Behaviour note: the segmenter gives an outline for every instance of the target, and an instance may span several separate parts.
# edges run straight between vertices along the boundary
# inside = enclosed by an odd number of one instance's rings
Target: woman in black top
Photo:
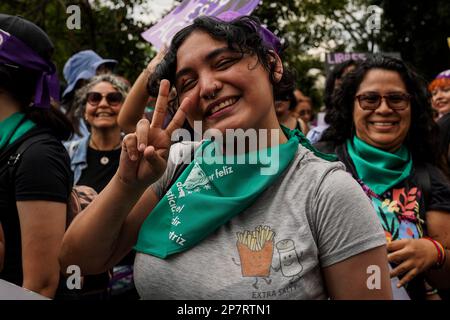
[[[0,223],[4,232],[5,244],[4,266],[0,273],[1,278],[48,297],[54,297],[60,278],[60,270],[58,259],[60,244],[66,228],[66,209],[72,183],[72,176],[69,165],[69,158],[60,140],[67,139],[72,131],[70,123],[61,113],[51,106],[51,99],[58,100],[58,84],[55,67],[50,60],[53,49],[52,42],[40,28],[23,18],[0,14],[0,69],[0,160]],[[14,164],[8,165],[9,156],[15,154],[30,138],[34,141],[16,160]]]

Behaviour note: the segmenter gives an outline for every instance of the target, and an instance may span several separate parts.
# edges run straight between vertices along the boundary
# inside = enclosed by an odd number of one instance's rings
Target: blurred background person
[[[297,90],[294,90],[294,94],[297,101],[297,106],[293,109],[292,113],[294,117],[299,118],[303,121],[306,125],[305,131],[303,132],[306,136],[311,127],[311,122],[313,119],[313,112],[311,99],[303,94],[299,89],[295,89]]]
[[[332,96],[336,89],[340,87],[343,77],[354,69],[356,65],[356,61],[352,60],[349,60],[337,65],[331,70],[326,79],[325,85],[324,98],[325,109],[317,114],[317,126],[311,129],[308,133],[307,137],[313,145],[321,139],[323,133],[329,126],[326,120],[326,115],[332,107]]]
[[[67,85],[62,95],[62,103],[61,108],[67,114],[68,119],[74,124],[75,134],[70,140],[76,140],[87,135],[89,131],[84,121],[76,115],[80,102],[75,99],[75,91],[85,85],[87,81],[96,75],[103,74],[112,73],[118,61],[111,59],[104,59],[92,50],[83,50],[71,56],[67,61],[64,66],[63,72]]]
[[[438,113],[438,118],[442,117],[450,112],[450,69],[442,72],[438,74],[434,80],[429,84],[428,88],[431,94],[431,98],[432,106]]]
[[[447,166],[450,171],[450,69],[437,74],[438,75],[430,84],[428,88],[430,92],[432,97],[431,99],[433,108],[437,111],[437,123],[440,129],[440,149],[444,156],[444,160],[447,162]]]
[[[291,92],[286,96],[275,97],[275,109],[279,123],[292,130],[296,129],[300,130],[304,135],[307,130],[307,126],[305,122],[301,118],[297,118],[291,114],[297,105],[297,101],[293,92]]]
[[[117,171],[121,151],[122,133],[117,121],[118,116],[128,92],[129,88],[123,78],[110,74],[103,74],[94,77],[84,86],[76,92],[75,99],[81,102],[77,117],[84,119],[90,131],[86,136],[67,145],[71,161],[71,168],[74,173],[74,184],[90,186],[100,193]],[[99,275],[87,276],[84,280],[82,292],[77,293],[80,299],[103,300],[113,297],[129,298],[138,297],[134,287],[132,266],[134,258],[134,251],[127,256],[112,270],[112,277],[106,272]]]

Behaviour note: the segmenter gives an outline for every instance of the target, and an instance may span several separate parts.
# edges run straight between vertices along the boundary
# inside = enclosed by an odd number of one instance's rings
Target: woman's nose
[[[386,98],[382,97],[381,100],[379,107],[375,110],[376,112],[381,113],[392,113],[393,111],[389,106],[387,101]]]
[[[209,99],[213,99],[217,96],[218,92],[221,88],[221,83],[212,77],[205,77],[201,80],[200,84],[201,86],[200,90],[200,94],[201,98],[208,100]]]

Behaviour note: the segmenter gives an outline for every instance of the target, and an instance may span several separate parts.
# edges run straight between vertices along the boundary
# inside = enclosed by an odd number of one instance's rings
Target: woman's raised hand
[[[167,166],[167,161],[171,144],[171,136],[174,131],[182,126],[186,117],[186,111],[191,106],[191,101],[188,97],[184,99],[173,118],[165,130],[162,128],[167,109],[170,84],[168,80],[161,80],[160,87],[151,124],[147,119],[142,119],[137,123],[136,132],[126,135],[123,141],[119,167],[118,171],[118,175],[122,182],[131,185],[146,187],[153,183],[161,177]]]

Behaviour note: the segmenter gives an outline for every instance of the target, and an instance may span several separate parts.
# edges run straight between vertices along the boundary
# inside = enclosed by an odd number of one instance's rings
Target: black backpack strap
[[[417,183],[422,192],[424,198],[425,204],[425,208],[427,208],[430,202],[431,184],[431,180],[430,175],[425,164],[419,164],[415,166],[415,172],[417,180]],[[424,217],[425,210],[420,210],[420,218],[425,221],[425,215]]]

